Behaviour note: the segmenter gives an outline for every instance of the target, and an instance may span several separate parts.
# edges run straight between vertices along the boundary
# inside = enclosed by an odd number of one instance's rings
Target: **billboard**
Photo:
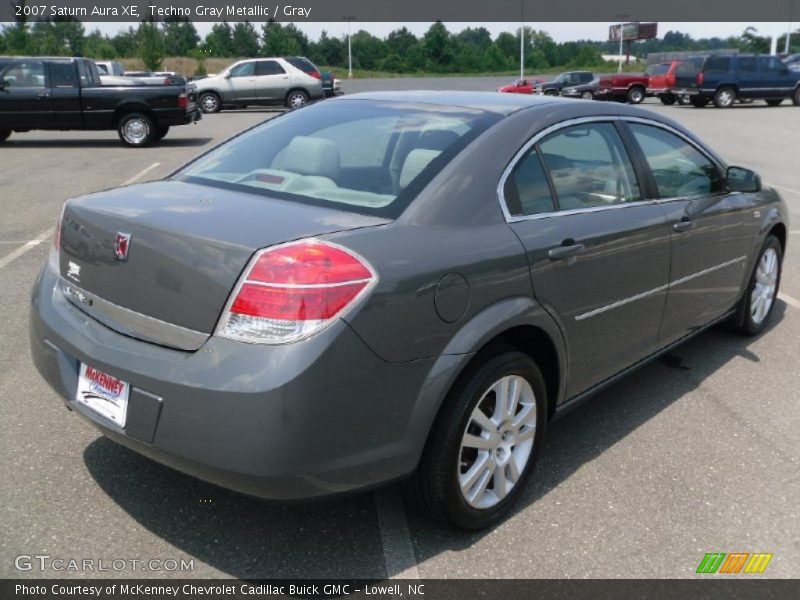
[[[620,31],[622,31],[623,41],[630,41],[647,39],[651,39],[657,36],[657,22],[642,23],[638,22],[633,22],[614,25],[609,26],[609,41],[620,42]]]

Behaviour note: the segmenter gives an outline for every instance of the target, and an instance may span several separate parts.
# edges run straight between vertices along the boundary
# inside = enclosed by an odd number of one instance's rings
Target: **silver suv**
[[[322,99],[324,95],[321,78],[317,69],[309,73],[293,65],[288,58],[258,58],[243,60],[235,63],[219,74],[196,81],[199,104],[205,113],[219,112],[223,106],[274,105],[284,105],[291,108],[297,108],[304,105],[311,100]]]

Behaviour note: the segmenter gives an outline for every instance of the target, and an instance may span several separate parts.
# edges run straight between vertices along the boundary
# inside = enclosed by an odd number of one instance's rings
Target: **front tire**
[[[124,115],[120,120],[118,126],[118,134],[122,142],[129,147],[144,147],[152,143],[156,138],[156,128],[152,119],[143,113],[133,112]]]
[[[484,356],[471,365],[451,390],[433,425],[418,469],[409,485],[422,508],[436,521],[448,525],[471,530],[486,528],[502,520],[509,512],[521,493],[541,450],[547,418],[546,387],[542,374],[530,357],[518,351],[510,350],[497,354]]]
[[[744,335],[753,336],[759,334],[765,329],[771,316],[779,289],[781,276],[783,255],[781,243],[775,235],[769,235],[763,244],[753,269],[748,287],[746,291],[738,321],[738,331]]]
[[[638,104],[642,102],[645,98],[645,90],[639,86],[634,86],[628,90],[627,95],[627,101],[632,104]]]
[[[309,96],[305,91],[301,90],[293,90],[288,93],[286,99],[286,106],[291,109],[301,108],[307,104],[309,100]]]
[[[733,106],[736,101],[737,97],[735,89],[729,86],[724,86],[719,88],[714,95],[713,101],[716,108],[729,108]]]
[[[206,114],[218,113],[222,107],[222,103],[220,98],[215,92],[205,92],[199,96],[199,103],[202,111]]]
[[[2,142],[6,140],[11,135],[12,131],[9,129],[0,129],[0,142]]]

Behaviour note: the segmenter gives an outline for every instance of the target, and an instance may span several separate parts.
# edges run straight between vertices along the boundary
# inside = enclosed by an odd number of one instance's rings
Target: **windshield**
[[[379,216],[395,218],[434,175],[474,138],[500,118],[495,114],[455,107],[360,100],[330,101],[287,113],[256,127],[213,150],[174,175],[177,179]]]

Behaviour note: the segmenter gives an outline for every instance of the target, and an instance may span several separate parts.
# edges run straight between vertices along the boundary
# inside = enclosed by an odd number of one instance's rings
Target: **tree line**
[[[295,25],[270,21],[257,26],[250,22],[216,23],[204,38],[199,35],[193,23],[187,19],[176,17],[159,22],[146,21],[110,36],[96,29],[88,33],[81,22],[71,19],[28,22],[23,19],[0,29],[0,54],[77,55],[101,59],[139,58],[149,70],[158,70],[166,57],[192,57],[198,60],[198,75],[205,74],[204,60],[211,57],[222,58],[298,55],[306,56],[318,65],[347,68],[347,36],[334,37],[323,31],[318,40],[312,40]],[[419,38],[404,26],[381,38],[361,29],[351,37],[353,68],[399,73],[470,73],[507,71],[519,68],[519,28],[514,32],[502,32],[495,37],[484,27],[470,27],[456,33],[449,31],[443,23],[437,21]],[[604,65],[602,54],[617,54],[617,43],[585,40],[556,43],[547,32],[525,27],[525,69],[531,71],[554,68],[595,67]],[[662,38],[631,43],[631,55],[642,57],[651,52],[688,51],[729,48],[755,52],[769,51],[769,40],[750,27],[741,36],[695,39],[684,33],[669,31]],[[800,52],[800,34],[792,48]]]

